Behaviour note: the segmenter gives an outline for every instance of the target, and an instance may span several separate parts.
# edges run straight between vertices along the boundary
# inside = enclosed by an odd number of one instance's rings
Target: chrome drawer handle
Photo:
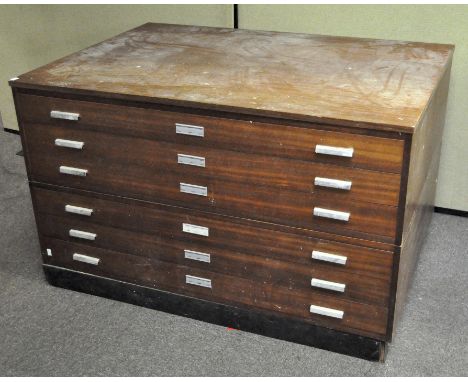
[[[207,196],[207,187],[203,186],[188,184],[184,183],[180,183],[180,192],[202,196]]]
[[[75,121],[79,120],[80,116],[80,114],[76,113],[66,112],[53,110],[53,111],[50,112],[50,117],[56,119],[61,119]]]
[[[343,318],[344,312],[342,311],[324,307],[319,306],[315,305],[310,305],[310,313],[312,313],[330,317],[341,319]]]
[[[335,156],[346,157],[353,157],[354,148],[351,148],[338,147],[322,145],[317,144],[315,148],[315,153]]]
[[[347,284],[343,284],[329,281],[315,278],[311,278],[311,286],[314,287],[330,290],[344,293]]]
[[[207,237],[209,236],[209,228],[207,227],[189,224],[187,223],[183,223],[182,226],[182,231],[184,232]]]
[[[210,263],[210,254],[196,251],[189,250],[185,249],[187,250],[184,250],[184,257],[187,259],[203,262]]]
[[[328,178],[316,177],[315,176],[314,185],[317,186],[332,188],[344,190],[350,190],[352,185],[352,181],[347,181]]]
[[[73,256],[73,260],[76,261],[90,264],[94,265],[98,265],[100,260],[99,258],[92,257],[85,255],[80,254],[78,253],[74,253]]]
[[[188,135],[193,136],[204,137],[204,127],[200,126],[190,125],[186,124],[176,123],[176,133],[179,134]]]
[[[71,213],[82,215],[89,216],[93,213],[93,209],[92,209],[81,207],[70,205],[66,205],[65,207],[65,211]]]
[[[212,287],[210,279],[203,278],[189,275],[186,275],[186,283],[189,284],[195,285],[207,288],[211,288]]]
[[[178,163],[181,164],[190,165],[200,167],[205,167],[205,158],[203,157],[189,155],[183,154],[178,154]]]
[[[71,175],[84,177],[87,175],[88,171],[89,170],[77,168],[65,166],[60,166],[60,170],[59,168],[60,173],[65,174]]]
[[[339,255],[313,250],[312,253],[312,259],[324,261],[338,264],[345,265],[347,261],[347,257]]]
[[[72,229],[70,229],[69,232],[69,236],[82,239],[89,240],[95,240],[97,236],[95,233],[92,233],[78,230]]]
[[[318,217],[322,217],[336,220],[345,221],[349,221],[350,215],[350,213],[326,209],[318,207],[315,207],[313,211],[313,215]]]
[[[61,139],[57,138],[56,140],[55,138],[55,145],[57,146],[69,148],[82,150],[84,145],[84,142],[76,141]]]

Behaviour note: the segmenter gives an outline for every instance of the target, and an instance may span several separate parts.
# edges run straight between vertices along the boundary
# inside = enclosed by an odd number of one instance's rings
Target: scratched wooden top
[[[371,127],[389,130],[412,131],[418,121],[453,54],[453,46],[447,45],[325,36],[160,24],[146,24],[20,76],[18,80],[11,82],[11,86],[140,100],[166,104],[317,122],[333,123],[358,127]]]

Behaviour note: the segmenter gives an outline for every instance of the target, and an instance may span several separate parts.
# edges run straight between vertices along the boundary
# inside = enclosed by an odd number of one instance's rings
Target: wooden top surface
[[[18,87],[70,92],[85,94],[145,101],[167,104],[317,122],[411,132],[416,125],[447,65],[451,60],[454,46],[448,45],[284,33],[159,24],[146,24],[25,74],[9,84]]]

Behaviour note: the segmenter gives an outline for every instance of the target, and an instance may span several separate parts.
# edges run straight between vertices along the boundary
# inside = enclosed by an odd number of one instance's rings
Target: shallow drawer
[[[197,268],[280,285],[302,293],[313,292],[335,295],[342,298],[365,303],[387,306],[390,286],[389,274],[384,277],[363,272],[359,274],[348,272],[345,266],[347,259],[319,251],[312,252],[309,257],[307,266],[258,255],[247,254],[242,251],[234,251],[218,246],[205,245],[176,239],[169,237],[162,237],[85,222],[70,218],[64,218],[52,215],[38,214],[37,220],[41,235],[123,252],[140,256],[189,266]],[[92,235],[82,237],[71,230]],[[341,267],[330,265],[330,261],[339,261],[334,265],[341,265]]]
[[[45,158],[53,158],[56,162],[86,166],[92,175],[94,164],[102,161],[106,166],[114,168],[116,177],[125,172],[128,166],[147,169],[153,177],[164,179],[165,174],[178,174],[181,179],[189,178],[199,182],[205,182],[209,179],[225,180],[236,183],[244,183],[288,190],[332,197],[342,200],[356,200],[393,206],[397,206],[400,189],[400,175],[305,161],[292,160],[278,157],[196,146],[191,146],[137,138],[132,138],[80,129],[74,129],[58,126],[33,125],[27,128],[27,135],[32,143],[28,145],[33,175],[40,180],[41,173]]]
[[[403,155],[403,140],[321,130],[319,125],[310,124],[310,128],[302,128],[284,125],[201,116],[185,113],[179,113],[132,107],[19,94],[17,99],[18,109],[21,121],[26,123],[62,126],[73,128],[96,130],[131,136],[136,136],[170,142],[232,150],[244,151],[275,156],[377,170],[388,172],[400,173]],[[316,153],[317,145],[339,148],[338,153]],[[60,112],[54,114],[60,118],[51,118],[51,112]],[[351,157],[340,155],[349,155],[349,149],[353,150]],[[70,118],[70,112],[75,120],[59,119]]]
[[[236,305],[247,305],[301,318],[314,323],[383,337],[386,332],[387,308],[357,303],[317,293],[303,293],[290,290],[281,286],[257,282],[227,275],[148,259],[113,251],[104,250],[80,244],[69,243],[58,240],[50,240],[45,242],[52,256],[44,256],[44,263],[79,271],[112,278],[170,291],[194,297]]]
[[[77,157],[66,162],[62,157],[49,154],[42,154],[33,150],[29,157],[32,163],[30,174],[32,180],[86,190],[147,200],[227,215],[252,219],[302,228],[360,237],[367,239],[391,243],[395,241],[397,221],[397,207],[354,200],[343,200],[334,194],[294,192],[283,188],[274,188],[213,178],[203,178],[190,174],[166,173],[162,174],[152,170],[150,166],[146,167],[130,164],[109,163],[104,157],[99,160]],[[85,176],[60,173],[66,169],[67,172],[74,171],[86,172]],[[337,212],[319,213],[323,209]]]
[[[391,276],[393,254],[390,252],[325,240],[318,234],[310,236],[300,235],[274,230],[275,226],[262,224],[238,218],[232,218],[155,204],[136,202],[119,198],[109,198],[85,196],[70,192],[49,190],[34,186],[31,189],[40,230],[50,236],[67,239],[69,226],[86,231],[99,231],[94,244],[142,256],[152,253],[156,256],[164,256],[165,251],[153,249],[154,242],[161,246],[176,242],[190,245],[189,249],[207,252],[206,248],[219,248],[234,252],[294,263],[303,266],[312,266],[322,269],[345,271],[380,280],[379,283],[388,284]]]

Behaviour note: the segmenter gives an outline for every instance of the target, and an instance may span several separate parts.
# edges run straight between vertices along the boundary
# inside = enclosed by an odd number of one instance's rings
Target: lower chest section
[[[190,296],[225,303],[263,309],[302,319],[308,322],[378,338],[386,338],[390,299],[393,258],[392,252],[326,240],[317,235],[313,236],[275,230],[268,225],[220,216],[210,216],[190,210],[167,206],[135,204],[123,199],[79,195],[69,191],[57,191],[34,186],[32,189],[44,263]]]

